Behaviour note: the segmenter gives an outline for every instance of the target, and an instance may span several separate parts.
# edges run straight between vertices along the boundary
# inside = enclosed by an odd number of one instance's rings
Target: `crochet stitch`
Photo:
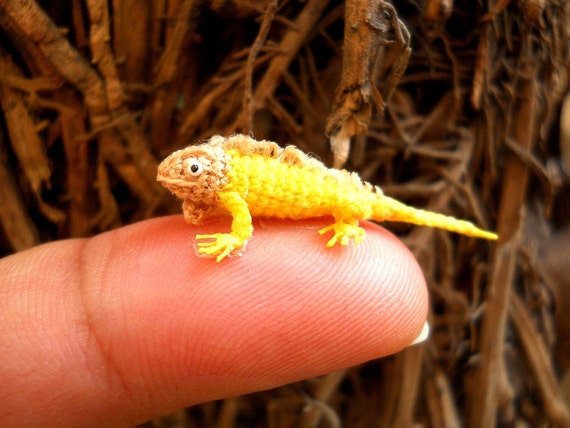
[[[214,136],[205,143],[173,152],[159,165],[157,180],[181,200],[185,221],[194,225],[201,224],[205,218],[226,212],[232,216],[231,232],[197,236],[198,255],[213,257],[219,262],[227,256],[241,254],[253,231],[252,216],[300,219],[333,215],[335,223],[318,231],[321,235],[332,230],[334,234],[327,244],[328,248],[336,244],[346,245],[353,239],[356,245],[364,240],[365,232],[358,224],[358,220],[397,221],[439,228],[470,236],[494,240],[499,237],[494,233],[482,230],[469,222],[440,214],[410,207],[383,194],[380,188],[364,181],[356,174],[343,170],[331,169],[293,146],[282,148],[273,142],[255,140],[242,134],[230,137]]]

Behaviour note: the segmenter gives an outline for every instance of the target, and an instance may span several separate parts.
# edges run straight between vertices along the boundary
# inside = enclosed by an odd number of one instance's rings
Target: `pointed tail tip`
[[[456,228],[451,228],[447,229],[464,235],[494,241],[498,240],[499,237],[497,233],[481,229],[469,222],[459,221],[462,227]]]
[[[494,241],[498,240],[499,237],[497,233],[481,230],[477,236],[481,238]]]

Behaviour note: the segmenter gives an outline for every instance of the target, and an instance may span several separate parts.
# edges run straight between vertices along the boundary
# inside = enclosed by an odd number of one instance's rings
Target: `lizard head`
[[[213,138],[208,142],[200,145],[192,146],[176,151],[163,160],[158,166],[157,181],[179,198],[185,201],[185,203],[201,209],[209,209],[216,206],[218,199],[218,192],[227,182],[226,172],[228,168],[224,149]]]

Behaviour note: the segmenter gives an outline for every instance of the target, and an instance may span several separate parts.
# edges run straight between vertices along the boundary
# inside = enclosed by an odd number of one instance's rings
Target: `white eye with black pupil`
[[[192,176],[198,176],[202,173],[203,169],[203,166],[198,160],[193,158],[190,158],[185,160],[186,168],[187,172]]]

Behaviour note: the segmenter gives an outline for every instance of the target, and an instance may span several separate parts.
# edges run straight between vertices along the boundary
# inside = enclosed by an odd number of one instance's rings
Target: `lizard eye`
[[[203,169],[203,167],[202,163],[195,158],[189,158],[184,161],[184,162],[187,172],[192,176],[198,176],[202,173]]]

